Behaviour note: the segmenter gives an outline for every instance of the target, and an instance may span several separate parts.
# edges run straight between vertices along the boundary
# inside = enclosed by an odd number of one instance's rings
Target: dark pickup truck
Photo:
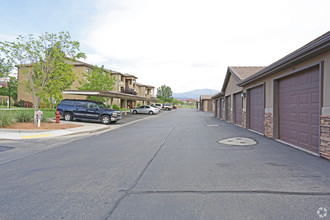
[[[121,112],[113,109],[109,109],[104,103],[86,100],[64,99],[58,104],[57,109],[65,121],[70,121],[74,119],[90,121],[99,121],[105,124],[115,123],[122,118]]]

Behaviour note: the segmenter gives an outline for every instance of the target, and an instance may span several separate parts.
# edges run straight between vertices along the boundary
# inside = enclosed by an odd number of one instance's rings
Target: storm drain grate
[[[244,146],[254,145],[258,143],[253,139],[244,137],[232,137],[234,138],[229,138],[217,141],[219,142],[217,143],[229,145]]]
[[[6,151],[12,149],[11,147],[0,146],[0,152]]]

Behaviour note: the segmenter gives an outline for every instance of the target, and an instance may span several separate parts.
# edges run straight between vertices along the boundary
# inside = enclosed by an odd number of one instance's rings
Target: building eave
[[[311,58],[330,51],[330,31],[314,40],[284,57],[268,66],[264,69],[249,77],[236,84],[239,86],[243,86],[248,84],[256,80],[258,80],[276,73],[280,71],[288,68],[303,62]]]

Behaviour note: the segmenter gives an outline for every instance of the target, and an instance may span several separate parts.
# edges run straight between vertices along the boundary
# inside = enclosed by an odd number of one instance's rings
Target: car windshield
[[[105,109],[103,108],[107,108],[107,107],[104,103],[99,102],[96,104],[100,107],[99,108]]]

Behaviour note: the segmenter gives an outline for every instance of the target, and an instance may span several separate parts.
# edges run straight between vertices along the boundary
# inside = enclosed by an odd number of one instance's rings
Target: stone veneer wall
[[[272,138],[273,136],[273,117],[272,113],[265,113],[264,120],[264,132],[265,136]]]
[[[320,155],[330,160],[330,115],[321,115],[321,120],[320,127],[321,125],[320,146]]]
[[[246,112],[244,111],[242,111],[242,128],[246,128]]]

